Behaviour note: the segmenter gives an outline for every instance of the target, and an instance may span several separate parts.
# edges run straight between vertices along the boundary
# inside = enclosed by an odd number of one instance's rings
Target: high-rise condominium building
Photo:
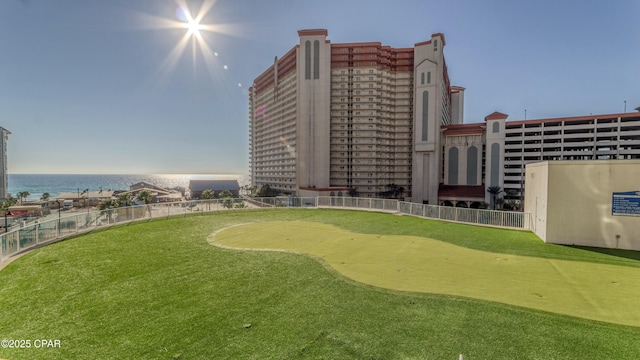
[[[421,201],[437,202],[438,180],[442,165],[439,156],[441,144],[440,125],[460,124],[463,120],[463,88],[450,86],[443,51],[445,40],[443,34],[435,34],[427,41],[416,44],[410,48],[395,48],[374,42],[332,44],[327,38],[327,30],[302,30],[298,32],[300,42],[255,79],[250,91],[250,163],[252,184],[258,186],[266,185],[282,191],[298,194],[302,191],[343,193],[345,189],[356,188],[360,195],[373,197],[394,185],[399,197],[411,197]]]
[[[8,136],[11,132],[1,127],[0,128],[0,173],[0,199],[6,199],[8,192],[8,184],[7,161],[7,144]]]
[[[327,30],[300,30],[298,44],[255,79],[250,91],[250,165],[252,185],[267,186],[296,195],[346,195],[347,189],[356,189],[361,196],[374,197],[390,195],[420,203],[468,207],[479,207],[494,200],[487,187],[499,188],[501,197],[512,202],[512,207],[521,208],[524,195],[524,170],[527,163],[546,160],[576,160],[599,159],[620,160],[640,158],[640,112],[517,121],[506,121],[508,115],[496,112],[485,117],[483,122],[463,124],[464,88],[450,85],[443,50],[445,43],[444,34],[433,34],[429,40],[407,48],[394,48],[374,42],[332,44],[327,38]]]

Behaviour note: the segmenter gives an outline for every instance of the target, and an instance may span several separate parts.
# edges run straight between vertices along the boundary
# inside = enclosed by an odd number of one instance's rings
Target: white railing
[[[189,201],[177,203],[155,204],[125,207],[105,210],[91,211],[79,211],[71,214],[67,211],[60,213],[55,212],[35,223],[31,223],[16,229],[11,229],[7,232],[0,235],[0,261],[16,254],[45,243],[102,227],[144,219],[163,218],[174,216],[183,216],[205,212],[251,208],[258,207],[239,199],[217,199],[213,200]]]
[[[227,210],[266,208],[303,207],[343,208],[389,212],[434,219],[480,225],[521,229],[530,229],[530,214],[515,212],[446,207],[413,203],[387,199],[340,197],[324,197],[280,197],[202,200],[176,203],[154,204],[85,212],[81,211],[63,216],[60,212],[52,214],[38,222],[15,229],[0,235],[0,261],[37,246],[102,227],[144,219],[161,218]]]
[[[318,197],[318,207],[335,207],[361,209],[391,212],[416,216],[427,218],[473,224],[521,229],[530,229],[529,224],[529,214],[518,212],[449,207],[414,203],[387,199],[332,197]]]

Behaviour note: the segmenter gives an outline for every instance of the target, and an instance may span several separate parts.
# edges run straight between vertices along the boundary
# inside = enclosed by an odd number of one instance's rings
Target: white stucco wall
[[[526,165],[525,212],[532,214],[533,232],[548,243],[581,245],[586,246],[640,250],[640,216],[632,216],[612,215],[612,192],[640,191],[640,160],[595,160],[593,161],[566,161],[540,162]]]

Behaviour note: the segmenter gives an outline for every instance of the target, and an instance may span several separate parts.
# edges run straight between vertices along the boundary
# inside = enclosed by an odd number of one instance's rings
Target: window
[[[477,185],[477,165],[478,151],[475,146],[472,146],[467,149],[467,185]]]
[[[305,45],[305,79],[310,79],[311,77],[311,42],[306,40]]]
[[[319,54],[320,51],[319,46],[319,41],[315,39],[314,44],[314,79],[319,79],[319,71],[320,67]]]
[[[425,84],[425,74],[423,71],[421,74],[421,84]]]
[[[422,102],[423,100],[422,109],[422,138],[421,136],[422,141],[427,141],[428,137],[428,110],[429,112],[428,104],[429,98],[428,91],[423,91]]]
[[[427,72],[427,84],[430,84],[431,82],[431,72]]]
[[[491,146],[491,168],[490,172],[491,176],[490,181],[491,186],[499,186],[499,173],[500,171],[499,166],[500,160],[499,162],[500,152],[500,145],[497,143],[493,143]]]

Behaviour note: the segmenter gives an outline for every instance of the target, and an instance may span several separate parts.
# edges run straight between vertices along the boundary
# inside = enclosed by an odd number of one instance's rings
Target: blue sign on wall
[[[614,192],[612,198],[612,215],[633,216],[640,216],[640,191],[631,191],[629,192]]]

